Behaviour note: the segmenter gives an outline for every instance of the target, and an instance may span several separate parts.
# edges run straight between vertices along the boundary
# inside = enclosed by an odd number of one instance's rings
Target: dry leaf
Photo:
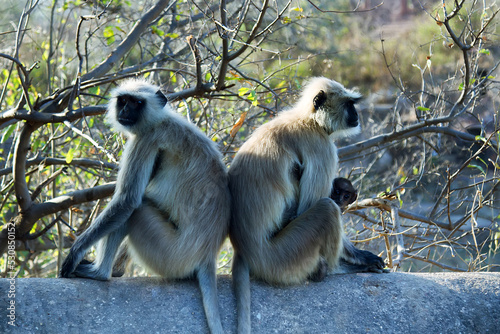
[[[236,135],[236,134],[239,130],[243,124],[247,114],[247,112],[243,112],[237,122],[235,123],[230,132],[230,135],[233,139]]]

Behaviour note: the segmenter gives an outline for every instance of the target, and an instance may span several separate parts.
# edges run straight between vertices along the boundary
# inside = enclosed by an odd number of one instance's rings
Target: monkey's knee
[[[329,217],[328,218],[337,220],[340,219],[341,214],[341,210],[337,204],[336,204],[331,198],[325,197],[318,200],[315,205],[314,208],[327,215]]]
[[[323,221],[323,232],[326,238],[328,239],[327,242],[335,241],[343,236],[343,227],[341,214],[341,210],[337,204],[333,200],[329,198],[320,198],[313,207],[315,213],[316,219]],[[333,236],[334,240],[330,240]]]

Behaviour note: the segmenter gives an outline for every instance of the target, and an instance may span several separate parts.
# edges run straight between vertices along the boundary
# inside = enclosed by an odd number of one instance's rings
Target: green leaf
[[[5,140],[11,136],[17,125],[18,124],[13,124],[9,126],[2,136],[0,143],[4,143]]]
[[[71,148],[68,152],[66,156],[66,159],[65,160],[67,164],[71,163],[71,162],[73,159],[75,149],[73,148]]]
[[[486,174],[484,170],[481,166],[477,165],[473,165],[471,164],[466,167],[471,168],[475,169],[473,168],[475,168],[480,170],[482,174]]]
[[[250,91],[250,88],[244,87],[240,88],[238,91],[238,95],[241,96],[245,95],[246,93]]]
[[[248,100],[253,101],[257,100],[256,99],[256,91],[252,89],[251,91],[250,89],[250,92],[248,96]]]
[[[103,32],[103,35],[106,39],[107,40],[107,44],[110,45],[115,42],[115,34],[114,30],[112,26],[109,26],[105,28]]]
[[[416,109],[420,111],[430,111],[431,109],[426,107],[418,106]]]
[[[164,31],[155,26],[152,26],[151,29],[152,29],[152,33],[157,35],[161,37],[165,35]]]

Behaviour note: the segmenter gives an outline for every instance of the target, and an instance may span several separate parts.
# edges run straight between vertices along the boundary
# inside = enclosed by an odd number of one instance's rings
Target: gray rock
[[[459,273],[418,274],[392,273],[379,274],[334,275],[319,283],[307,283],[299,286],[285,287],[274,287],[252,280],[252,324],[254,333],[487,333],[500,333],[500,273]],[[158,278],[120,278],[104,282],[82,279],[0,279],[0,333],[186,333],[195,334],[208,332],[198,288],[195,281],[182,281],[168,282]],[[236,329],[236,312],[230,277],[219,277],[219,294],[223,326],[227,333],[234,333]],[[15,300],[15,327],[9,324],[13,314],[9,309],[11,300]]]

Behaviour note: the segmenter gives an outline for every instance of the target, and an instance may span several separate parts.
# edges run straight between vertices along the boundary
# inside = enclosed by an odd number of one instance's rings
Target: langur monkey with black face
[[[108,109],[108,119],[116,129],[128,137],[120,164],[114,195],[106,208],[86,231],[76,240],[62,266],[60,277],[83,277],[101,280],[109,280],[118,248],[125,237],[133,258],[137,258],[146,268],[166,278],[176,279],[197,276],[208,324],[212,333],[223,333],[219,311],[216,280],[216,259],[221,246],[228,232],[230,216],[230,195],[226,168],[222,161],[220,153],[214,143],[195,126],[171,110],[159,88],[143,81],[131,80],[114,90]],[[82,261],[89,248],[101,239],[94,262]]]
[[[232,163],[229,172],[229,182],[232,198],[232,214],[230,230],[230,237],[235,250],[233,261],[233,280],[238,310],[238,330],[241,334],[250,332],[250,286],[249,275],[273,284],[284,285],[300,283],[307,279],[322,280],[329,272],[384,272],[384,261],[371,252],[356,249],[344,235],[340,207],[330,198],[333,179],[337,176],[338,158],[334,139],[355,134],[360,131],[358,115],[354,105],[361,98],[360,94],[345,88],[337,82],[324,78],[314,78],[307,84],[298,103],[290,109],[283,112],[273,120],[259,127],[239,150]]]
[[[355,202],[357,198],[357,192],[350,181],[347,178],[339,177],[334,179],[332,188],[331,193],[329,197],[338,205],[343,213],[347,207],[351,204]]]

